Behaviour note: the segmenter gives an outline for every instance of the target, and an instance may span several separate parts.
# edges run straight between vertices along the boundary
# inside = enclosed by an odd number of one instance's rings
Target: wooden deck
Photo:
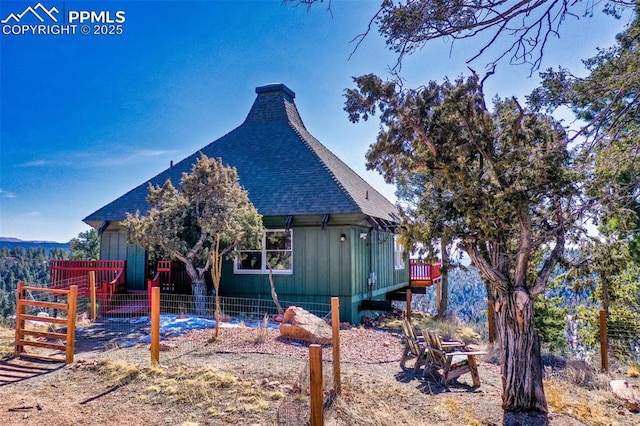
[[[434,285],[434,284],[439,285],[441,278],[441,273],[440,269],[441,265],[439,262],[432,264],[426,263],[417,259],[410,259],[410,287],[424,287]]]
[[[149,315],[150,313],[149,304],[146,298],[144,299],[134,300],[130,300],[126,301],[122,304],[112,308],[105,312],[105,316],[126,316]]]
[[[111,305],[104,313],[105,316],[131,316],[150,315],[150,302],[146,290],[130,290],[126,293],[116,295],[113,299]]]

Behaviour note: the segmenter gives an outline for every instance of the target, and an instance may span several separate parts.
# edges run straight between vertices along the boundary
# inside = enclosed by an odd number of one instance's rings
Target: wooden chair
[[[480,380],[475,357],[487,353],[482,351],[465,351],[460,349],[460,344],[456,345],[451,342],[447,342],[447,345],[443,345],[438,334],[430,330],[424,330],[423,335],[425,339],[425,355],[426,363],[423,376],[430,372],[436,371],[441,373],[443,385],[447,386],[449,382],[466,373],[470,373],[472,377],[474,387],[480,387]]]
[[[405,347],[400,362],[400,367],[404,370],[406,361],[415,358],[413,369],[413,373],[415,374],[419,371],[421,366],[426,364],[426,354],[424,342],[423,340],[418,338],[415,333],[413,327],[407,319],[403,318],[402,323],[402,327],[405,340]]]

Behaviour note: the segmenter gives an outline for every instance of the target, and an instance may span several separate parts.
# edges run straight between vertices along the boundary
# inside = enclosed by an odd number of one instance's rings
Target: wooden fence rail
[[[28,286],[23,282],[19,282],[17,287],[16,304],[16,320],[15,355],[19,357],[25,357],[72,363],[74,358],[75,340],[75,329],[77,309],[77,296],[78,290],[77,286],[70,286],[68,290],[33,287]],[[34,307],[66,311],[66,318],[50,317],[27,314],[27,307]],[[66,325],[66,333],[60,333],[47,326],[47,331],[27,329],[27,321],[33,321],[38,323]],[[33,353],[25,350],[28,346],[63,351],[66,357]],[[66,302],[57,302],[37,300],[33,295],[38,293],[43,294],[47,293],[59,297],[66,297]],[[33,340],[27,339],[28,335],[40,340]],[[63,340],[65,343],[55,343]]]

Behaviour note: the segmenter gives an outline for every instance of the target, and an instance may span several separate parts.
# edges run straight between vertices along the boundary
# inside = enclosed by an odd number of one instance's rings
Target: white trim
[[[267,253],[271,251],[274,252],[290,252],[290,263],[291,269],[273,269],[273,275],[289,275],[293,274],[293,229],[285,230],[287,229],[266,229],[263,235],[260,249],[256,249],[240,250],[240,253],[245,252],[254,252],[260,254],[261,264],[261,269],[242,269],[238,268],[239,259],[234,259],[234,274],[243,275],[260,275],[269,274],[269,270],[266,266]],[[267,233],[274,233],[276,232],[283,232],[281,233],[289,232],[290,247],[289,249],[275,250],[266,250],[266,239]]]
[[[398,240],[399,236],[396,234],[394,237],[394,252],[393,256],[394,268],[396,270],[400,270],[404,269],[406,265],[405,260],[405,254],[404,247],[400,244]],[[398,253],[400,253],[400,259],[402,263],[397,262]]]

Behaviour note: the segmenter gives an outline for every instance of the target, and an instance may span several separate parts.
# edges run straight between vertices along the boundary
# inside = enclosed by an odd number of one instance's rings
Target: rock
[[[287,393],[292,393],[294,389],[292,385],[291,385],[286,384],[281,386],[282,391],[286,392]]]
[[[279,327],[281,336],[289,338],[313,343],[328,344],[332,342],[332,329],[324,320],[299,307],[291,306],[284,312],[283,322]]]
[[[594,374],[594,370],[590,365],[583,361],[577,360],[567,361],[566,368],[567,372],[572,375],[574,382],[578,384],[582,383],[586,383],[590,382],[593,378]]]
[[[625,400],[625,406],[629,411],[634,412],[640,412],[640,386],[636,384],[631,384],[624,380],[612,380],[610,384],[612,392],[618,397]]]
[[[169,351],[173,350],[177,348],[177,346],[176,344],[172,344],[161,342],[160,342],[159,346],[159,350],[162,351]]]
[[[627,400],[626,402],[625,400],[625,407],[631,412],[635,413],[639,413],[640,411],[640,403],[636,401]]]

